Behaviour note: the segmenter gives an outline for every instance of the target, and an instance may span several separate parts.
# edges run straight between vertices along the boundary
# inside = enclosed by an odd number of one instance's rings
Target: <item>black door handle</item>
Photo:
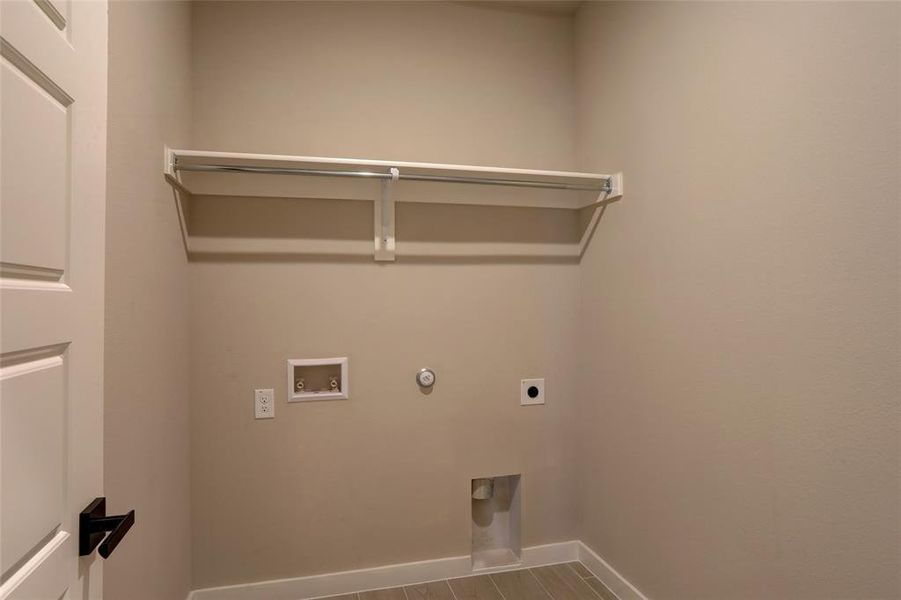
[[[79,555],[83,556],[91,554],[99,544],[99,553],[104,559],[108,558],[135,522],[135,511],[131,510],[124,515],[106,516],[105,497],[99,497],[92,501],[79,515]],[[106,532],[111,532],[107,537]]]

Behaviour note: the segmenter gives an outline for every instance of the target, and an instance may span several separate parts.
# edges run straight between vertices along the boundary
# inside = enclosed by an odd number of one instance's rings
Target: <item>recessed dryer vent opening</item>
[[[521,512],[520,474],[473,479],[471,483],[472,531],[471,554],[473,570],[483,569],[517,564],[521,562]]]

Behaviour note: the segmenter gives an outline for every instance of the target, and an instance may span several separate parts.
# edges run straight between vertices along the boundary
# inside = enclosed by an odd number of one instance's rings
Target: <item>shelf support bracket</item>
[[[391,262],[395,260],[395,203],[391,194],[393,187],[399,179],[399,169],[391,167],[389,171],[391,178],[382,180],[380,197],[374,204],[374,238],[375,246],[374,257],[377,262]]]
[[[584,254],[590,241],[605,210],[608,202],[622,197],[623,193],[623,174],[620,172],[609,177],[606,181],[597,199],[585,207],[593,206],[592,215],[579,243],[579,250],[578,255],[580,259]]]

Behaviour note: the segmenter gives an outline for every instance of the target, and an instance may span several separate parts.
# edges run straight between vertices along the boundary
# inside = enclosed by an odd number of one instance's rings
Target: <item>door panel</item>
[[[42,269],[61,277],[65,266],[67,228],[69,127],[68,122],[68,106],[61,103],[4,57],[0,84],[3,90],[2,135],[0,166],[3,176],[0,186],[0,208],[3,218],[0,228],[0,246],[4,262]],[[40,165],[40,177],[35,177],[33,165]]]
[[[96,497],[102,496],[102,365],[105,180],[107,10],[106,1],[0,0],[0,205],[0,600],[9,598],[82,600],[101,597],[101,560],[96,554],[78,557],[78,513]]]
[[[54,25],[58,29],[62,31],[67,28],[69,2],[62,0],[35,0],[36,5],[44,12],[47,17]]]
[[[69,28],[59,31],[33,0],[4,0],[0,5],[0,15],[2,15],[2,36],[5,41],[3,52],[3,56],[24,70],[29,65],[33,65],[40,77],[49,83],[49,87],[61,90],[71,98],[77,98],[77,85],[79,74],[83,72],[76,64],[79,47],[75,45],[82,40],[69,40]],[[79,3],[74,3],[71,8],[76,9]],[[99,33],[88,30],[86,34]],[[90,28],[93,24],[83,23]],[[19,65],[20,60],[26,65]]]
[[[65,510],[64,499],[65,469],[63,440],[66,403],[63,358],[57,355],[29,360],[0,369],[0,486],[0,541],[0,572],[6,573],[15,563],[39,549],[37,541],[42,541],[58,532]]]
[[[10,590],[3,600],[41,600],[62,599],[69,585],[69,574],[68,563],[73,552],[74,540],[67,532],[58,532],[31,558],[14,572],[13,577],[7,582]]]

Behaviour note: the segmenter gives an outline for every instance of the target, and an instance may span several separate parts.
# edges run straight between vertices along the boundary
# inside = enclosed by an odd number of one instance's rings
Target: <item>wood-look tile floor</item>
[[[330,597],[327,600],[618,600],[616,596],[579,562],[561,564],[482,575],[478,575],[395,588],[375,590]]]

